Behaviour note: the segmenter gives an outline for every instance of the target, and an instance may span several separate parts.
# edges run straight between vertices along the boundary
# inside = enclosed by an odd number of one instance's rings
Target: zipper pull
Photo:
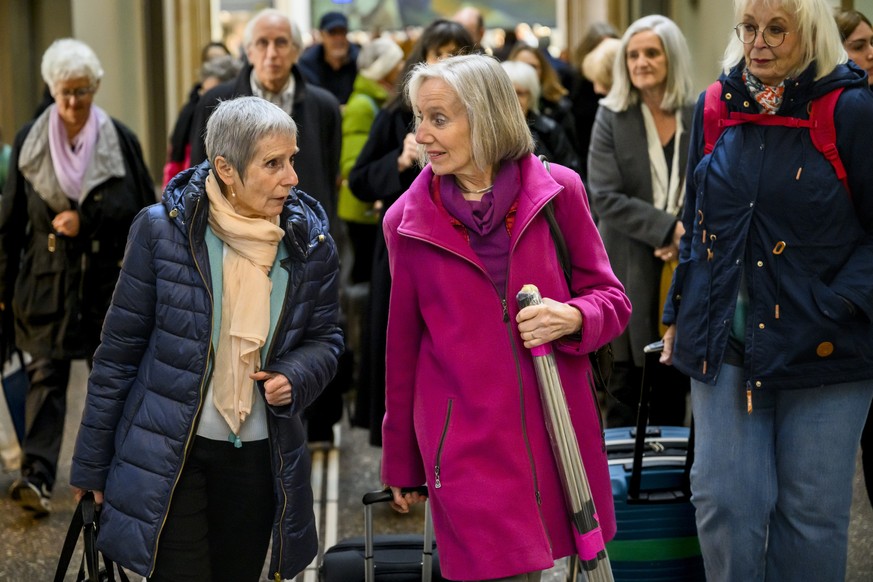
[[[282,582],[282,578],[280,572],[276,571],[274,575],[274,582]]]
[[[437,489],[441,488],[440,472],[440,468],[437,464],[434,469],[435,475],[435,477],[434,488]]]
[[[775,306],[775,319],[780,319],[780,307],[778,303]]]
[[[753,410],[752,397],[752,389],[751,384],[748,380],[746,383],[746,390],[747,410],[747,414],[751,414]]]
[[[506,299],[501,299],[501,302],[503,310],[503,319],[504,323],[510,322],[509,321],[509,317],[507,304]]]

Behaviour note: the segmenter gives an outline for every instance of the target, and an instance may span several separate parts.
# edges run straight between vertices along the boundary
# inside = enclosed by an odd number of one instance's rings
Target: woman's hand
[[[532,348],[581,331],[583,322],[581,312],[573,306],[547,298],[543,298],[543,304],[526,307],[519,312],[516,318],[519,332],[526,348]]]
[[[668,327],[663,337],[663,342],[664,346],[659,359],[660,363],[667,365],[672,365],[672,355],[675,338],[676,330],[675,324]]]
[[[78,503],[84,496],[88,491],[88,490],[77,488],[79,487],[72,486],[73,495],[76,502]],[[103,491],[92,490],[94,497],[96,505],[102,505],[104,500]]]
[[[666,262],[674,259],[678,259],[678,251],[681,238],[685,232],[684,226],[681,221],[677,221],[674,230],[672,241],[667,245],[655,249],[654,253],[655,257],[660,259]]]
[[[414,165],[418,158],[418,146],[413,133],[409,133],[404,137],[403,148],[401,154],[398,158],[397,163],[398,171],[402,172],[408,169]]]
[[[396,511],[400,513],[408,513],[411,505],[418,503],[422,503],[426,501],[427,497],[421,495],[417,492],[403,493],[401,487],[390,486],[394,499],[389,505]]]
[[[263,381],[266,402],[272,406],[283,406],[290,405],[292,401],[292,387],[290,382],[287,377],[282,374],[265,371],[264,370],[250,374],[250,378],[256,381]]]
[[[79,234],[80,226],[80,220],[78,212],[75,210],[66,210],[57,214],[52,221],[52,228],[59,234],[68,237],[75,237]]]

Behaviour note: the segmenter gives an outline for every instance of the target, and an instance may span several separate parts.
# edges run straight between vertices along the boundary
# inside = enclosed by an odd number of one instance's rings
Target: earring
[[[234,190],[232,188],[231,193],[231,195],[234,199],[236,196],[236,194]]]

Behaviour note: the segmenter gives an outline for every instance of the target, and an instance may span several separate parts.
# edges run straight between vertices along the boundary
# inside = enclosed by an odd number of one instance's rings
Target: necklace
[[[470,190],[465,188],[461,186],[459,182],[456,182],[457,186],[463,193],[470,194],[475,194],[475,195],[487,193],[493,190],[494,186],[493,184],[481,189],[477,190]]]

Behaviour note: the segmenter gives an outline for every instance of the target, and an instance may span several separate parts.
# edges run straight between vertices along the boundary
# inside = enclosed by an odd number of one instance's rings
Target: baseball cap
[[[348,29],[348,21],[346,16],[339,12],[328,12],[323,15],[320,20],[319,29],[330,31],[337,28],[343,28]]]

